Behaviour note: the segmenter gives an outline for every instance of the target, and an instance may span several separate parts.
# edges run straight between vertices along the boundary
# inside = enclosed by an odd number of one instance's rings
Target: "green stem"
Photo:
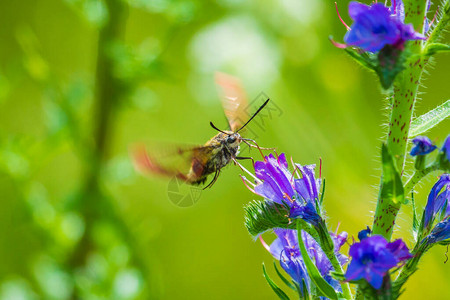
[[[427,175],[434,171],[439,170],[439,165],[435,163],[432,165],[421,170],[416,170],[413,174],[408,180],[404,186],[404,191],[405,195],[408,195],[419,181]]]
[[[89,232],[93,223],[101,212],[105,205],[109,206],[100,188],[100,175],[108,153],[108,143],[111,132],[111,123],[115,106],[119,100],[121,92],[120,88],[121,84],[113,75],[114,61],[110,54],[110,48],[112,43],[120,39],[123,26],[123,3],[119,0],[109,0],[105,2],[108,13],[108,21],[99,33],[96,78],[96,101],[93,113],[93,134],[94,138],[86,166],[84,188],[77,204],[78,204],[85,218],[86,226],[86,232],[71,259],[71,266],[78,266],[83,264],[89,252],[92,248],[92,244],[90,240]]]
[[[338,259],[334,248],[334,244],[331,238],[327,227],[325,221],[321,220],[318,227],[316,228],[319,235],[320,241],[321,246],[325,254],[330,261],[333,267],[335,272],[342,274],[345,274],[341,264]],[[349,283],[341,282],[341,286],[343,294],[346,299],[353,299]]]
[[[387,147],[394,159],[398,171],[403,174],[409,130],[414,108],[418,88],[424,65],[424,61],[421,55],[422,51],[422,41],[410,41],[405,50],[410,53],[410,58],[406,63],[406,69],[397,75],[393,88],[393,93],[391,99],[391,113],[388,134],[386,143]],[[373,226],[373,233],[382,235],[390,241],[395,223],[396,217],[399,211],[401,204],[395,203],[390,199],[382,199],[380,192],[378,199]],[[426,1],[416,0],[405,1],[404,1],[406,17],[405,23],[412,23],[418,32],[422,32],[424,15],[426,10]]]
[[[95,241],[92,232],[97,222],[106,221],[114,226],[120,236],[124,239],[132,254],[132,262],[141,269],[147,281],[146,266],[139,252],[138,247],[127,226],[112,204],[110,198],[106,196],[101,187],[101,174],[108,156],[109,145],[111,140],[113,121],[117,105],[124,91],[123,82],[115,76],[115,60],[111,55],[111,46],[116,42],[121,40],[127,8],[125,3],[121,0],[106,0],[105,3],[108,14],[108,21],[101,29],[99,35],[97,54],[96,87],[96,99],[92,116],[93,124],[92,134],[94,143],[86,149],[87,155],[85,165],[84,185],[76,204],[85,221],[85,231],[82,238],[66,262],[67,266],[72,273],[76,272],[85,265],[90,253],[96,249]],[[75,289],[72,295],[72,299],[80,299],[79,291]]]
[[[431,248],[431,246],[426,243],[426,239],[424,240],[419,239],[419,241],[411,253],[413,257],[410,259],[402,269],[400,273],[395,281],[395,284],[399,284],[402,285],[407,279],[409,277],[417,270],[417,266],[423,254]]]

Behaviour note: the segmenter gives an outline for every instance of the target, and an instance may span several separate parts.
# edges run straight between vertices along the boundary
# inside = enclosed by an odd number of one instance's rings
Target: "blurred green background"
[[[202,192],[200,201],[189,208],[178,208],[167,199],[167,179],[141,177],[134,171],[129,158],[129,146],[137,142],[202,144],[215,134],[207,122],[212,121],[224,129],[225,121],[214,81],[214,71],[228,72],[241,79],[251,100],[264,91],[283,112],[267,119],[264,128],[257,131],[259,145],[275,147],[303,164],[323,162],[322,172],[327,181],[325,205],[331,229],[337,226],[353,235],[372,222],[380,173],[379,154],[385,132],[387,100],[380,91],[376,77],[358,66],[339,49],[332,46],[328,39],[331,34],[340,42],[346,30],[338,20],[333,1],[282,0],[254,1],[219,0],[215,1],[79,0],[0,1],[0,258],[0,299],[271,299],[276,298],[262,277],[261,263],[266,262],[270,274],[274,274],[271,255],[245,231],[243,206],[256,197],[244,187],[238,175],[243,172],[233,165],[226,168],[213,188]],[[425,257],[419,270],[407,284],[403,299],[448,299],[449,265],[444,263],[446,248],[436,246]],[[449,98],[448,86],[450,57],[443,55],[437,58],[423,81],[417,115],[426,112]],[[404,238],[411,247],[411,206],[403,206],[394,236]],[[421,209],[436,173],[418,188],[417,203]],[[448,133],[448,120],[428,135],[440,143]],[[347,1],[339,1],[340,12],[350,24],[346,11]]]

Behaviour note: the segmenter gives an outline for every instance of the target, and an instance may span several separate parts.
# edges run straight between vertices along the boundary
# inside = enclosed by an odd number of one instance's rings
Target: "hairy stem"
[[[404,185],[404,189],[405,195],[408,195],[412,190],[415,186],[418,183],[427,175],[434,171],[438,170],[439,169],[439,165],[435,163],[432,165],[421,170],[416,170],[413,174]]]
[[[388,134],[386,143],[389,150],[394,159],[398,171],[403,174],[409,130],[414,108],[418,88],[424,65],[424,61],[421,55],[422,51],[422,40],[411,41],[404,51],[409,51],[411,59],[406,62],[406,69],[397,75],[393,88],[393,93],[391,97],[391,114],[389,124]],[[373,233],[382,235],[390,241],[395,223],[396,217],[400,208],[401,204],[392,202],[391,199],[382,199],[380,192],[378,199],[373,226]],[[424,16],[426,11],[426,1],[416,0],[404,1],[405,9],[405,23],[412,23],[418,32],[422,32]]]
[[[426,239],[423,240],[419,239],[419,241],[411,253],[413,257],[409,260],[407,262],[403,268],[402,269],[395,282],[395,284],[400,284],[402,285],[407,279],[409,277],[417,270],[417,266],[423,254],[431,248],[431,246],[427,244]]]

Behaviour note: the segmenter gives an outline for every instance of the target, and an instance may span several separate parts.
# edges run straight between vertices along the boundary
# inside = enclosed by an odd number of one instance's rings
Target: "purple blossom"
[[[361,230],[358,234],[358,239],[361,241],[366,238],[368,238],[371,234],[372,232],[369,226],[367,226],[367,228],[363,230]]]
[[[375,3],[369,6],[358,2],[350,2],[349,7],[349,14],[354,22],[351,26],[349,31],[345,34],[344,41],[349,45],[358,47],[366,51],[377,52],[387,45],[391,45],[398,48],[402,48],[404,43],[409,40],[425,39],[424,36],[416,32],[411,24],[404,24],[404,8],[402,0],[397,0],[391,7],[387,7],[383,4],[379,3]]]
[[[277,239],[274,240],[270,246],[269,250],[275,259],[279,261],[281,266],[289,275],[294,281],[298,283],[303,290],[302,282],[304,281],[308,287],[309,285],[309,279],[300,251],[298,244],[297,230],[281,229],[274,229],[275,234],[277,235]],[[304,292],[302,289],[302,293]]]
[[[297,230],[283,229],[273,229],[277,237],[270,246],[269,250],[275,259],[279,260],[282,267],[290,276],[290,277],[302,287],[302,282],[303,280],[309,289],[310,284],[310,279],[307,273],[301,253],[299,248]],[[315,263],[319,271],[326,281],[337,290],[341,289],[339,283],[328,274],[333,270],[331,263],[317,242],[307,233],[303,231],[302,234],[302,238],[309,255]],[[339,235],[331,234],[335,247],[336,255],[341,264],[347,263],[347,258],[343,255],[339,253],[339,250],[345,242],[347,238],[347,233],[344,232]]]
[[[444,142],[443,146],[441,150],[442,151],[443,151],[446,156],[448,161],[450,162],[450,135],[449,135]]]
[[[450,207],[449,203],[450,197],[450,174],[443,174],[431,189],[426,206],[424,212],[424,229],[429,230],[433,223],[435,219],[437,214],[442,212],[446,216],[450,216]],[[446,208],[445,212],[441,211]]]
[[[352,259],[347,269],[345,276],[348,281],[356,281],[364,278],[370,285],[376,289],[381,289],[383,278],[389,270],[396,266],[401,262],[412,257],[403,241],[399,240],[390,243],[382,236],[376,235],[363,239],[360,243],[356,243],[351,246],[349,253]]]
[[[387,249],[400,261],[402,261],[408,259],[412,257],[406,245],[401,239],[398,239],[393,242],[389,243],[388,242]]]
[[[255,164],[255,175],[259,182],[254,188],[255,193],[262,196],[267,199],[276,203],[289,206],[290,212],[289,218],[301,218],[316,226],[321,218],[317,211],[316,202],[319,196],[320,180],[315,178],[315,165],[310,165],[302,166],[299,164],[295,164],[295,172],[293,173],[288,169],[288,165],[285,154],[283,153],[276,159],[273,154],[266,156],[264,161],[257,161]],[[300,178],[295,178],[294,174],[299,172]]]
[[[437,148],[429,138],[425,136],[419,136],[415,138],[411,141],[415,144],[411,150],[410,155],[412,156],[421,155],[425,155],[430,153],[436,149]]]
[[[433,229],[427,239],[427,243],[431,244],[443,241],[449,239],[450,239],[450,217],[446,217],[443,221],[439,222]]]

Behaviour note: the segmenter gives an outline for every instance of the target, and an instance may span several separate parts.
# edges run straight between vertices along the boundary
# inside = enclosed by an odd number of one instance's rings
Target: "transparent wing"
[[[148,147],[142,144],[132,146],[131,151],[130,150],[133,163],[137,171],[145,175],[159,175],[167,177],[175,177],[188,182],[192,182],[202,176],[203,172],[203,167],[207,162],[210,156],[211,151],[211,147],[207,146],[188,146],[166,145]]]
[[[219,87],[219,92],[221,97],[222,103],[226,117],[227,117],[230,128],[230,130],[235,131],[245,124],[249,117],[247,110],[248,110],[248,104],[247,97],[241,83],[239,79],[227,74],[217,72],[215,76],[216,83]]]

